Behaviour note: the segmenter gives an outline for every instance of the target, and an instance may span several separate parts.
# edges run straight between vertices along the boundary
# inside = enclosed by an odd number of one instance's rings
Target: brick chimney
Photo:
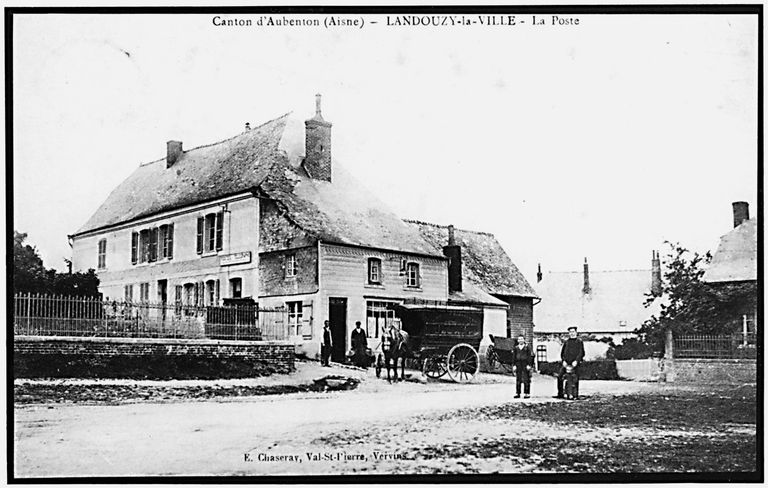
[[[305,158],[303,163],[305,171],[314,179],[322,180],[330,182],[332,175],[331,142],[331,130],[332,124],[324,120],[321,114],[321,94],[316,94],[316,112],[314,117],[305,121]]]
[[[543,277],[543,275],[541,269],[541,265],[539,262],[538,264],[537,279],[537,283],[541,281]]]
[[[654,296],[660,296],[662,293],[662,280],[661,273],[660,260],[658,251],[652,251],[652,261],[651,294]]]
[[[448,259],[448,276],[449,292],[458,292],[462,291],[462,268],[461,247],[455,243],[454,225],[448,225],[448,245],[443,247],[443,253]]]
[[[166,160],[167,164],[166,167],[169,168],[180,158],[183,153],[182,145],[182,141],[167,141],[167,156]]]
[[[741,201],[732,203],[733,209],[733,220],[734,228],[739,226],[740,224],[749,219],[749,204],[746,202]]]
[[[582,294],[591,294],[591,289],[589,279],[589,269],[588,264],[586,256],[584,259],[583,272],[583,285]]]

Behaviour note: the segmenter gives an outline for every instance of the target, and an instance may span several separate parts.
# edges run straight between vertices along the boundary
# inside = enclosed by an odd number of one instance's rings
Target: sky
[[[71,252],[67,240],[139,164],[164,158],[168,139],[182,140],[185,150],[222,140],[290,111],[301,120],[314,115],[314,93],[323,94],[323,116],[333,123],[333,157],[401,217],[493,233],[528,280],[535,284],[537,262],[545,272],[579,270],[585,256],[597,270],[650,268],[651,251],[668,239],[700,252],[715,250],[720,236],[732,228],[731,201],[749,201],[751,216],[757,215],[757,16],[719,15],[579,15],[579,25],[553,26],[547,14],[544,26],[532,26],[531,15],[517,16],[517,26],[403,27],[387,25],[387,16],[361,15],[364,27],[215,27],[212,15],[23,15],[14,17],[13,83],[14,161],[13,188],[14,228],[27,233],[48,266],[63,270]],[[259,13],[224,17],[257,20]],[[324,21],[323,15],[292,17]]]

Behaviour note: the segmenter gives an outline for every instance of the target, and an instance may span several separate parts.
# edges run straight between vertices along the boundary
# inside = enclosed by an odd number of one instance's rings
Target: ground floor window
[[[242,298],[242,278],[234,278],[230,280],[230,296],[233,298]]]
[[[536,348],[536,359],[538,363],[545,362],[547,361],[547,346],[545,345],[538,345]]]
[[[392,323],[396,318],[395,311],[389,307],[398,302],[378,301],[367,301],[366,312],[366,333],[368,337],[373,337],[378,338],[380,334],[380,330],[388,323]]]
[[[286,302],[288,313],[288,326],[290,334],[302,335],[302,330],[301,330],[303,314],[303,303],[299,301],[294,301],[292,302]]]

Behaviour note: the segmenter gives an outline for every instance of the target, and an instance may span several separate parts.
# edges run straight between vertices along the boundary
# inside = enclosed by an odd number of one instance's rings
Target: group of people
[[[580,363],[583,361],[585,354],[583,342],[577,336],[577,329],[574,325],[568,328],[569,336],[561,348],[561,364],[557,378],[557,393],[556,398],[564,398],[563,384],[566,372],[572,372],[578,380]],[[522,393],[525,398],[530,398],[531,376],[534,365],[535,357],[524,336],[520,334],[512,354],[513,358],[513,371],[516,376],[516,393],[513,398],[520,398]],[[352,361],[355,366],[366,368],[369,362],[367,335],[361,326],[361,322],[357,321],[351,335]],[[323,366],[330,366],[330,359],[332,347],[332,336],[329,323],[326,319],[324,323],[323,336],[321,347],[321,361]],[[578,398],[578,389],[575,397]]]
[[[564,398],[564,380],[566,373],[570,370],[575,376],[578,382],[579,366],[585,355],[583,342],[577,336],[577,329],[574,325],[568,328],[569,336],[561,348],[561,364],[557,378],[557,394],[554,398]],[[530,346],[526,342],[526,338],[522,335],[517,338],[517,344],[512,352],[513,362],[513,371],[516,375],[516,393],[514,398],[520,398],[522,389],[525,398],[530,398],[531,373],[534,365],[534,356]],[[578,388],[576,394],[574,398],[578,398]]]
[[[354,366],[367,368],[369,361],[368,354],[367,337],[366,332],[362,329],[360,321],[357,321],[354,329],[351,334],[351,342],[353,354],[352,359]],[[322,366],[330,366],[330,359],[333,342],[329,321],[324,321],[323,338],[321,344],[321,362]]]

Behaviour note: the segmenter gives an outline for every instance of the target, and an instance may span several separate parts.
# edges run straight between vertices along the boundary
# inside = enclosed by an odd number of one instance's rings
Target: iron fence
[[[756,334],[752,333],[728,335],[682,335],[674,337],[674,358],[700,358],[723,359],[752,359],[756,358],[757,345]]]
[[[284,307],[265,309],[257,305],[215,306],[196,306],[173,303],[131,302],[93,298],[35,295],[15,295],[14,300],[14,335],[93,337],[130,337],[239,340],[283,340],[288,336],[287,311]]]

